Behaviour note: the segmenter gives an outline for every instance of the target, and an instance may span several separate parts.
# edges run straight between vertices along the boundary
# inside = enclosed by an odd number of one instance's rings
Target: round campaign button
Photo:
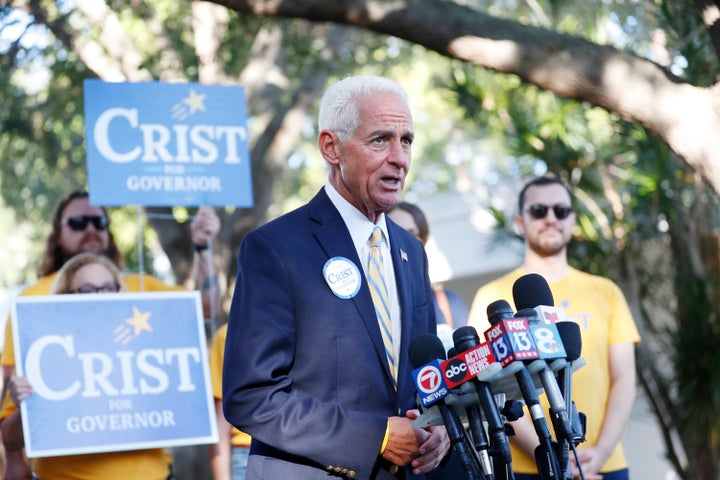
[[[359,269],[353,262],[346,258],[338,256],[330,259],[326,262],[323,268],[323,275],[328,285],[332,291],[338,298],[345,299],[353,298],[359,291],[361,284],[361,277]]]

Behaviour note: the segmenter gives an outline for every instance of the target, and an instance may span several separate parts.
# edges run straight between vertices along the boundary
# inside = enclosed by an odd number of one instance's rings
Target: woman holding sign
[[[129,479],[164,480],[171,477],[171,457],[166,450],[160,448],[77,455],[56,456],[30,459],[33,473],[41,480],[84,479],[124,480]],[[55,294],[94,293],[113,293],[125,290],[125,285],[118,269],[107,257],[91,253],[84,253],[75,256],[65,264],[59,272],[51,290]],[[25,377],[12,376],[8,382],[9,396],[4,396],[1,415],[4,419],[0,428],[4,445],[9,452],[21,449],[24,445],[21,415],[17,405],[33,394],[33,388]]]

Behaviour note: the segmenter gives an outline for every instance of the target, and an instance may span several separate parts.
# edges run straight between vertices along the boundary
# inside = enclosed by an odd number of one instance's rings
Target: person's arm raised
[[[212,242],[220,230],[220,220],[213,207],[206,206],[200,206],[191,223],[191,231],[194,256],[195,288],[201,292],[204,318],[214,318],[218,311],[220,302],[218,279],[213,263]]]

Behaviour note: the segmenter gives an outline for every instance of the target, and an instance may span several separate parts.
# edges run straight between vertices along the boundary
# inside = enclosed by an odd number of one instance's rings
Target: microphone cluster
[[[569,450],[584,440],[584,417],[576,409],[571,399],[571,372],[582,366],[580,329],[577,324],[567,321],[562,309],[556,308],[548,284],[541,275],[529,274],[518,279],[513,286],[513,300],[518,311],[514,315],[508,301],[499,300],[489,305],[487,311],[491,327],[486,331],[482,343],[476,330],[469,326],[458,328],[453,334],[454,347],[446,354],[442,341],[433,334],[420,335],[411,341],[409,351],[422,415],[414,423],[419,426],[444,424],[447,428],[453,449],[470,479],[514,479],[508,436],[515,435],[509,421],[514,421],[523,415],[521,404],[527,405],[539,443],[534,455],[541,480],[554,480],[573,477],[569,465]],[[538,395],[544,391],[548,399],[550,418],[556,438],[552,436]]]

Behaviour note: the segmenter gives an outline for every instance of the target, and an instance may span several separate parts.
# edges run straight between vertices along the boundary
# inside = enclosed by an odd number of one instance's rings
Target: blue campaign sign
[[[155,292],[150,293],[120,293],[85,295],[57,295],[18,297],[13,305],[12,316],[17,374],[27,378],[35,392],[20,404],[26,451],[29,458],[214,443],[219,439],[209,373],[205,332],[198,292]]]
[[[85,123],[90,201],[95,205],[194,206],[201,205],[251,207],[253,202],[250,159],[248,146],[247,115],[244,93],[242,86],[223,86],[192,83],[111,83],[89,78],[84,83]]]

